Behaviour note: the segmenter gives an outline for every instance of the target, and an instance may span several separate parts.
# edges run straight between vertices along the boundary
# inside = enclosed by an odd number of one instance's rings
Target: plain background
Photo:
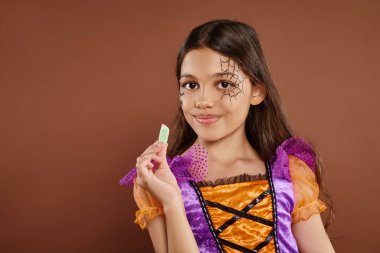
[[[153,252],[147,231],[142,231],[133,221],[136,208],[130,189],[119,186],[118,180],[134,166],[136,157],[155,140],[161,123],[171,125],[178,107],[178,98],[174,71],[177,51],[191,29],[211,19],[228,18],[243,21],[254,27],[258,33],[273,76],[296,134],[310,140],[321,154],[325,167],[326,182],[335,203],[336,218],[329,230],[336,252],[380,252],[377,230],[379,225],[379,127],[379,72],[380,18],[378,1],[242,1],[105,1],[10,1],[0,1],[0,200],[0,249],[1,253],[120,252]]]

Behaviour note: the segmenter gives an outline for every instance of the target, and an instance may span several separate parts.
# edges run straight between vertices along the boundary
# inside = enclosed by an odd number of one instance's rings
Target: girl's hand
[[[168,143],[156,142],[148,147],[137,159],[136,167],[137,173],[136,183],[147,190],[157,199],[161,202],[164,207],[174,203],[172,202],[182,200],[180,190],[175,177],[171,171],[167,162],[166,156],[167,148]],[[157,164],[153,172],[154,164],[150,161],[154,160]]]

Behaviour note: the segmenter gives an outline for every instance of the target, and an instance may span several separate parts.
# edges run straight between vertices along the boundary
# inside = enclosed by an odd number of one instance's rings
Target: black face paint
[[[186,95],[185,94],[185,93],[180,91],[179,96],[180,104],[182,107],[183,103],[182,96]]]
[[[238,94],[243,93],[242,88],[241,90],[239,86],[234,86],[225,90],[224,91],[221,97],[221,101],[222,100],[224,96],[228,96],[230,97],[230,101],[232,104],[232,98],[235,98],[237,101],[237,98],[236,98]]]
[[[228,57],[226,61],[223,61],[221,56],[219,56],[220,60],[221,70],[221,72],[226,72],[226,74],[222,76],[229,80],[233,83],[230,88],[226,89],[223,93],[221,97],[221,101],[225,95],[230,97],[230,102],[232,102],[233,96],[237,101],[237,98],[236,98],[238,94],[243,93],[244,95],[243,86],[243,81],[244,81],[246,77],[243,78],[239,75],[240,71],[237,64],[235,61]],[[240,87],[240,84],[242,84],[242,87]]]

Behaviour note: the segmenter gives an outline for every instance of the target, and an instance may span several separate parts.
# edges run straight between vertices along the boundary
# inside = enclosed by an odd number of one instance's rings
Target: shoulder
[[[315,173],[316,167],[316,154],[312,145],[312,144],[305,139],[301,137],[292,137],[285,140],[279,145],[277,146],[275,154],[271,157],[270,161],[272,166],[272,170],[273,176],[284,179],[291,182],[291,172],[292,168],[299,167],[293,165],[306,165],[311,171]]]

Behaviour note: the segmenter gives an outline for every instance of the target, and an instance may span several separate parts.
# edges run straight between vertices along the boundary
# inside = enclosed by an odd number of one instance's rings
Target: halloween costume
[[[291,230],[291,224],[299,221],[308,219],[313,213],[321,213],[326,209],[326,205],[318,199],[319,193],[319,188],[315,178],[315,154],[311,147],[303,138],[294,137],[286,140],[277,147],[276,152],[266,163],[266,174],[252,175],[244,174],[217,180],[213,182],[203,180],[207,173],[206,162],[207,156],[199,145],[195,145],[183,156],[168,157],[168,164],[176,178],[181,191],[187,217],[196,241],[201,252],[298,252],[297,245]],[[146,191],[133,182],[137,171],[134,169],[119,182],[123,185],[134,185],[134,196],[139,209],[136,213],[136,222],[144,229],[147,221],[163,213],[161,204]]]

